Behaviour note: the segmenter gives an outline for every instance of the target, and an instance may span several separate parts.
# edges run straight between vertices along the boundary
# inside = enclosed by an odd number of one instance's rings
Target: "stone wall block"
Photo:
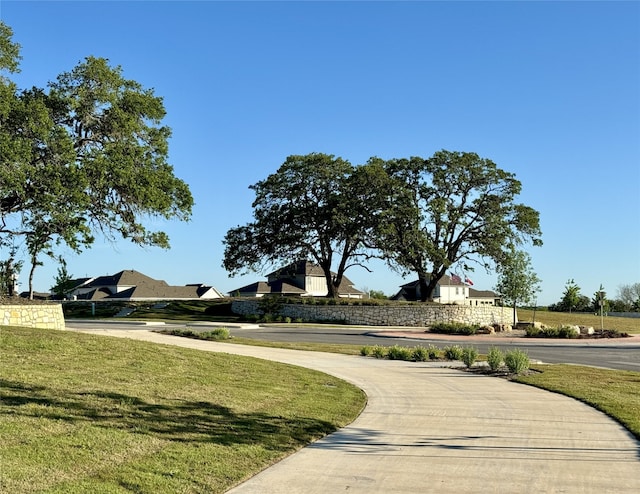
[[[47,329],[54,329],[61,330],[65,329],[64,317],[61,304],[48,304],[46,305],[0,305],[0,323],[3,325]]]
[[[412,305],[402,306],[392,305],[368,306],[285,304],[280,311],[280,315],[294,319],[298,318],[310,321],[344,321],[350,325],[427,327],[437,322],[457,322],[467,324],[489,325],[510,323],[512,319],[512,309],[493,306],[476,307],[453,305]],[[232,305],[233,312],[240,315],[253,315],[258,314],[259,302],[251,300],[233,300]]]

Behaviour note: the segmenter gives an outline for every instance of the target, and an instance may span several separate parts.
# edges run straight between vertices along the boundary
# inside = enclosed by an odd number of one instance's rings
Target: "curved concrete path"
[[[449,493],[491,492],[502,493],[640,493],[640,443],[622,427],[603,414],[573,399],[500,379],[448,369],[441,364],[386,361],[369,358],[199,341],[140,330],[107,330],[89,332],[211,351],[257,357],[316,369],[350,381],[364,390],[368,397],[368,406],[352,424],[310,445],[229,491],[236,494],[255,493],[407,493],[426,492]]]

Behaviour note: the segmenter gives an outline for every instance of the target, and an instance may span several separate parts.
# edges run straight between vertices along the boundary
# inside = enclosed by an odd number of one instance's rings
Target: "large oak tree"
[[[481,158],[475,153],[452,152],[443,150],[428,158],[393,159],[382,163],[393,183],[393,207],[386,211],[384,220],[379,224],[377,245],[392,266],[405,274],[414,273],[418,275],[422,301],[430,300],[439,281],[452,265],[459,262],[469,265],[477,262],[488,269],[501,259],[506,248],[530,241],[535,245],[541,245],[539,213],[530,207],[515,201],[521,190],[521,184],[514,175],[499,168],[490,160]]]
[[[104,58],[88,57],[69,72],[63,73],[45,89],[37,88],[19,91],[6,74],[18,70],[19,46],[11,41],[12,31],[0,22],[0,68],[3,72],[0,84],[0,240],[23,235],[33,267],[38,264],[38,256],[42,251],[53,255],[55,244],[64,243],[76,251],[91,245],[97,230],[112,238],[117,234],[138,244],[169,248],[168,236],[163,232],[148,230],[143,221],[153,217],[186,220],[190,217],[193,199],[186,183],[176,177],[168,160],[168,140],[172,131],[160,123],[166,114],[162,99],[135,81],[125,79],[119,66],[112,67]]]
[[[381,212],[379,185],[385,184],[387,179],[383,169],[377,165],[355,167],[341,158],[321,153],[289,156],[277,171],[250,187],[255,193],[252,222],[228,230],[224,240],[225,249],[223,267],[233,275],[252,271],[257,272],[300,260],[311,260],[322,268],[328,288],[327,297],[336,298],[346,270],[353,265],[361,265],[372,254],[370,238]]]

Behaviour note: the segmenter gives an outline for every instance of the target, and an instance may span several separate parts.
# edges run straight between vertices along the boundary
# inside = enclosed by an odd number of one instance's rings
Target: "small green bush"
[[[422,362],[426,361],[430,359],[429,352],[427,348],[421,346],[417,346],[413,349],[412,356],[412,360],[418,362]]]
[[[444,348],[444,356],[446,360],[462,360],[463,350],[461,346],[457,345],[451,345],[453,346],[448,346]]]
[[[461,359],[468,369],[475,363],[478,356],[478,349],[471,347],[465,347],[462,351],[462,357]]]
[[[535,326],[530,326],[525,329],[525,336],[528,337],[532,338],[541,337],[540,335],[541,331],[540,328],[534,327]]]
[[[558,328],[558,332],[559,338],[576,338],[579,336],[578,335],[575,330],[571,327],[567,326],[560,326],[562,327]]]
[[[200,333],[198,336],[200,339],[211,340],[226,340],[231,338],[230,330],[225,327],[220,327],[222,328],[217,328],[213,330]]]
[[[542,329],[537,328],[533,327],[528,327],[525,332],[526,336],[533,338],[562,338],[567,339],[576,338],[579,336],[576,332],[573,327],[569,326],[562,326],[558,327],[546,327]]]
[[[285,316],[284,321],[286,324],[290,324],[292,321],[291,317],[286,317]]]
[[[515,349],[506,353],[504,359],[506,365],[511,373],[520,374],[524,372],[529,369],[530,363],[529,357],[527,353],[519,349]]]
[[[406,347],[402,347],[398,345],[394,345],[388,349],[387,354],[387,358],[391,360],[402,360],[407,361],[412,359],[412,350]]]
[[[375,345],[372,350],[372,355],[376,358],[385,358],[387,354],[387,351],[385,347],[379,345]]]
[[[491,347],[487,355],[487,362],[489,366],[492,371],[496,371],[503,365],[504,359],[504,354],[500,349],[495,347]]]
[[[440,359],[441,355],[441,352],[439,348],[431,344],[427,347],[427,349],[428,355],[430,360],[436,360]]]
[[[362,346],[360,350],[360,355],[366,357],[372,355],[373,349],[373,347],[371,346]]]
[[[477,333],[479,326],[455,322],[449,323],[437,323],[430,326],[429,331],[433,333],[446,334],[472,335]]]

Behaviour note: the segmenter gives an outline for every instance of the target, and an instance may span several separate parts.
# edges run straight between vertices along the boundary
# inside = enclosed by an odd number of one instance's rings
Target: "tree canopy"
[[[149,231],[142,221],[150,217],[184,220],[190,219],[193,199],[186,183],[174,176],[173,168],[168,162],[168,140],[172,131],[160,123],[166,114],[162,99],[135,81],[123,78],[121,66],[112,66],[104,58],[88,57],[70,71],[62,74],[45,89],[35,88],[19,91],[9,78],[3,75],[0,84],[0,218],[0,240],[23,235],[33,266],[37,265],[39,253],[46,252],[54,256],[54,246],[63,242],[76,252],[92,244],[96,230],[111,238],[119,235],[138,244],[169,248],[169,239],[163,231]],[[0,69],[14,73],[18,68],[19,46],[11,41],[12,31],[0,22]]]
[[[502,258],[506,249],[529,241],[535,245],[541,245],[539,219],[539,213],[531,207],[514,201],[521,191],[521,184],[514,175],[499,168],[491,160],[480,158],[476,153],[454,152],[443,150],[426,159],[418,157],[387,160],[383,165],[393,183],[393,207],[385,212],[385,221],[380,223],[377,232],[377,246],[391,265],[405,274],[413,272],[418,275],[422,300],[431,300],[435,288],[449,267],[461,261],[466,269],[473,269],[474,262],[489,269]]]
[[[370,235],[379,218],[381,210],[375,185],[377,181],[384,182],[384,172],[377,166],[355,167],[341,158],[321,153],[312,153],[307,155],[290,155],[276,172],[250,187],[257,194],[253,204],[254,220],[248,224],[230,229],[224,239],[225,249],[223,267],[232,274],[261,270],[299,260],[311,260],[322,268],[328,288],[327,297],[336,297],[345,272],[351,266],[358,265],[371,256]],[[331,273],[335,264],[336,272]]]

